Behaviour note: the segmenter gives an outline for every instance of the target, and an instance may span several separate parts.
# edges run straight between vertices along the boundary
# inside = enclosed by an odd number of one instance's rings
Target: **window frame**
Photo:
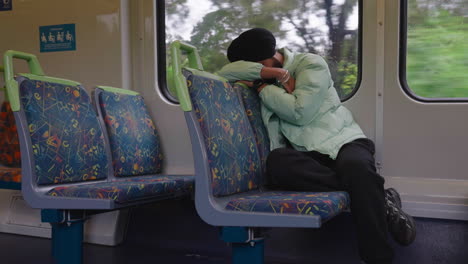
[[[165,33],[166,29],[166,19],[165,0],[156,0],[155,10],[157,29],[156,27],[157,41],[157,64],[158,87],[165,99],[174,104],[179,104],[178,99],[170,93],[167,85],[166,68],[166,35]],[[350,93],[343,98],[340,98],[341,102],[345,102],[352,98],[358,91],[361,85],[362,79],[362,49],[363,5],[363,0],[358,0],[358,31],[357,58],[357,63],[358,69],[356,83],[351,93]]]
[[[449,97],[445,97],[433,98],[420,96],[415,93],[410,87],[407,81],[407,66],[406,62],[407,56],[407,44],[408,6],[408,0],[400,0],[400,26],[399,61],[399,80],[401,87],[405,94],[414,100],[425,103],[451,103],[468,102],[468,97],[455,97],[451,98]]]
[[[353,97],[357,93],[361,86],[362,78],[362,53],[363,25],[363,0],[359,0],[358,3],[358,35],[357,56],[357,60],[358,72],[356,77],[357,79],[355,86],[352,91],[352,92],[343,98],[340,98],[341,102],[343,103],[347,101]]]
[[[155,11],[156,26],[157,26],[156,30],[157,38],[156,36],[157,44],[157,64],[156,68],[158,79],[158,87],[164,98],[170,102],[175,104],[179,104],[179,100],[175,96],[170,93],[167,83],[166,58],[166,33],[165,35],[166,28],[166,24],[165,0],[156,0]]]

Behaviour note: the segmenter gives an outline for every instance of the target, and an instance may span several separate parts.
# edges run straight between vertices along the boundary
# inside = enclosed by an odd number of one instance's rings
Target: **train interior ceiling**
[[[140,94],[157,129],[160,150],[164,157],[157,169],[164,175],[180,175],[174,186],[179,194],[149,203],[135,202],[130,206],[99,204],[91,208],[109,212],[85,215],[83,263],[231,263],[231,246],[220,238],[222,228],[199,216],[194,202],[198,188],[184,193],[189,178],[194,176],[198,157],[192,153],[191,131],[178,101],[173,63],[174,52],[169,45],[176,40],[193,45],[198,51],[205,71],[215,73],[227,63],[226,49],[232,39],[245,30],[255,27],[266,27],[276,35],[278,47],[286,47],[295,51],[317,53],[326,59],[340,98],[366,134],[376,145],[376,167],[385,180],[385,188],[392,187],[400,191],[404,210],[416,218],[417,236],[414,244],[404,247],[392,242],[395,252],[395,263],[460,264],[468,262],[468,175],[465,164],[468,145],[468,81],[466,75],[468,68],[468,0],[402,0],[396,1],[374,0],[251,0],[243,1],[221,0],[106,0],[102,1],[78,0],[0,0],[0,55],[10,50],[19,51],[13,61],[14,74],[31,72],[30,57],[18,54],[32,54],[36,56],[45,75],[79,82],[93,100],[98,86],[122,88],[125,95]],[[51,243],[52,230],[49,213],[71,208],[70,221],[73,211],[82,207],[49,207],[25,192],[39,192],[54,180],[29,188],[18,176],[6,180],[0,176],[0,258],[3,263],[51,263],[58,254]],[[353,223],[349,212],[343,212],[319,228],[279,225],[261,230],[265,238],[265,263],[360,263]],[[10,165],[1,158],[0,173],[20,167],[19,162]],[[1,90],[0,103],[12,101],[13,96]],[[1,152],[6,148],[5,124],[1,123],[2,135]],[[24,149],[21,145],[22,164],[21,171],[25,172]],[[181,65],[193,67],[183,55]],[[6,60],[0,64],[5,67],[5,77],[8,71]],[[4,86],[4,78],[0,78],[0,87]]]

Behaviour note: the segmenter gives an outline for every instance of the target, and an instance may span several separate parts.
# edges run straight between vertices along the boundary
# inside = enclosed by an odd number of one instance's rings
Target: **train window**
[[[400,74],[401,83],[409,95],[416,99],[429,102],[452,101],[468,100],[468,79],[465,75],[468,71],[468,21],[468,6],[466,0],[402,0],[401,5],[401,25]]]
[[[182,40],[198,48],[206,71],[215,72],[228,63],[226,56],[226,50],[231,40],[247,29],[255,27],[261,27],[269,29],[277,38],[278,47],[286,47],[294,51],[315,53],[324,57],[327,61],[337,90],[342,100],[346,100],[353,95],[360,83],[360,51],[361,37],[360,30],[361,18],[360,14],[361,0],[329,0],[325,1],[305,0],[248,0],[244,1],[224,0],[167,0],[158,2],[160,10],[164,10],[164,19],[159,20],[160,24],[165,22],[165,30],[159,29],[160,39],[165,39],[165,47],[159,47],[160,57],[159,65],[166,65],[167,73],[170,74],[170,55],[169,44],[175,40]],[[174,95],[169,83],[167,94]],[[161,76],[160,80],[165,80],[167,76]]]

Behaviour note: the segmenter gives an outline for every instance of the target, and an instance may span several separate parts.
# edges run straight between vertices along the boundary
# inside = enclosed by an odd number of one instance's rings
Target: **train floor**
[[[148,263],[169,264],[193,264],[230,263],[230,248],[218,238],[218,229],[204,223],[196,214],[192,200],[172,201],[132,209],[126,240],[121,245],[110,247],[84,244],[84,264],[144,264]],[[314,264],[360,264],[357,251],[356,237],[352,227],[352,221],[349,214],[344,214],[324,225],[321,229],[277,228],[272,229],[267,233],[265,253],[266,264],[299,264],[303,263]],[[392,242],[396,255],[395,264],[466,264],[468,259],[468,222],[417,218],[418,235],[416,241],[408,247],[401,247]],[[0,234],[0,264],[51,264],[50,252],[51,240],[8,234]]]

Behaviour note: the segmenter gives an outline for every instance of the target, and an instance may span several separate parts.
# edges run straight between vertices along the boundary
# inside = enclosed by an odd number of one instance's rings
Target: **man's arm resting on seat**
[[[261,73],[263,66],[262,64],[253,62],[243,61],[235,61],[237,62],[230,63],[224,66],[221,70],[216,73],[225,78],[230,82],[233,82],[241,80],[249,81],[253,81],[257,79],[261,79]]]
[[[283,68],[265,67],[259,63],[244,61],[239,61],[231,63],[224,66],[217,74],[225,78],[230,82],[241,81],[250,87],[254,86],[250,82],[260,79],[266,80],[269,79],[280,79],[286,75],[289,76],[289,72]],[[287,82],[284,83],[285,89],[290,93],[294,90],[295,82],[294,78],[289,77]],[[262,85],[261,88],[262,88],[266,85]]]
[[[224,66],[217,74],[225,78],[230,82],[242,80],[247,81],[253,81],[259,79],[278,79],[282,77],[287,71],[281,68],[265,67],[260,63],[245,61],[235,61],[237,62],[230,63]]]

